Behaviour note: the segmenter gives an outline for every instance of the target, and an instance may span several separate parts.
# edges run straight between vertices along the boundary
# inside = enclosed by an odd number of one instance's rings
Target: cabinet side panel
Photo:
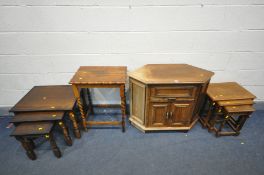
[[[132,81],[131,86],[131,95],[132,99],[131,101],[132,105],[131,112],[131,117],[136,120],[141,124],[143,125],[145,122],[144,118],[145,102],[145,86],[142,84],[135,81]]]

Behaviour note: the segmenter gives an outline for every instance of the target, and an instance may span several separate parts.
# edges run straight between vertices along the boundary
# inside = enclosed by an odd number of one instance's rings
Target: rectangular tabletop
[[[251,99],[247,99],[243,100],[236,100],[222,101],[217,101],[217,104],[220,106],[228,106],[243,105],[253,105],[254,103],[255,102]]]
[[[15,115],[10,122],[13,123],[29,122],[42,121],[55,121],[62,120],[64,115],[64,112],[59,112],[56,111],[52,112],[21,112]]]
[[[22,123],[15,127],[15,129],[11,134],[11,136],[16,136],[33,135],[37,135],[48,134],[51,130],[54,124],[53,122],[35,122],[33,123]]]
[[[70,81],[69,83],[72,84],[119,84],[124,84],[126,81],[126,77],[127,67],[125,66],[81,66]]]
[[[227,100],[235,100],[250,99],[254,99],[257,97],[255,96],[236,82],[226,82],[224,83],[215,83],[209,84],[207,92],[208,96],[214,101]]]
[[[10,111],[12,112],[31,111],[69,111],[73,109],[76,100],[73,93],[72,88],[70,85],[57,85],[53,86],[36,86],[31,89]]]
[[[227,112],[230,113],[238,113],[249,112],[253,112],[256,110],[250,105],[243,105],[239,106],[226,106],[224,107]]]

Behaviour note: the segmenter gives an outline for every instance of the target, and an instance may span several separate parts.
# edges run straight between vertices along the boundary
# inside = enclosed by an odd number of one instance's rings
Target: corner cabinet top
[[[148,64],[134,71],[129,73],[129,77],[133,78],[146,84],[179,84],[192,83],[196,83],[198,84],[207,82],[214,74],[213,72],[186,64]]]

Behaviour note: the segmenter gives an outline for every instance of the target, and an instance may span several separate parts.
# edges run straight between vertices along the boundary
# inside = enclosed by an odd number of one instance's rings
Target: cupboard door
[[[150,103],[150,116],[149,125],[153,127],[162,127],[167,126],[167,120],[169,113],[169,103],[160,103],[156,102],[154,103]]]
[[[170,122],[171,126],[178,126],[189,125],[190,121],[191,123],[193,108],[193,102],[191,101],[185,101],[183,102],[175,102],[171,103],[170,118]]]

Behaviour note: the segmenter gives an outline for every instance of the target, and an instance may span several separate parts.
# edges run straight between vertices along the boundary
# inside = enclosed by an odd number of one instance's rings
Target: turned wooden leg
[[[77,98],[77,104],[78,104],[81,115],[83,130],[86,131],[87,131],[86,120],[86,118],[83,110],[82,105],[80,98]]]
[[[48,133],[50,134],[45,135],[45,138],[49,140],[50,144],[54,154],[57,158],[60,158],[62,155],[60,150],[57,145],[52,133]]]
[[[69,115],[69,117],[72,122],[73,126],[74,134],[76,138],[81,138],[81,134],[77,123],[75,117],[74,113],[72,112],[70,112]]]
[[[72,146],[72,140],[69,134],[68,129],[64,123],[63,121],[59,121],[59,123],[58,123],[60,127],[62,130],[64,138],[65,141],[68,146]]]
[[[37,160],[35,159],[37,158],[35,153],[32,148],[31,141],[29,139],[21,137],[16,137],[17,140],[21,142],[22,147],[25,149],[26,153],[26,155],[27,155],[29,159],[33,160]]]
[[[120,90],[121,104],[122,119],[122,132],[125,132],[125,122],[126,110],[126,106],[125,106],[126,104],[125,99],[126,101],[125,94],[125,86],[124,84],[120,86]]]
[[[90,90],[91,89],[87,88],[87,93],[89,105],[89,109],[92,115],[93,113],[94,115],[94,112],[92,100]]]
[[[89,109],[88,110],[88,106],[86,102],[86,97],[85,90],[87,89],[81,89],[81,94],[80,95],[82,100],[83,108],[85,112],[86,113],[87,113]]]
[[[80,96],[78,89],[76,85],[72,85],[73,90],[75,97],[77,101],[78,106],[80,111],[82,120],[82,124],[84,131],[88,131],[86,125],[86,119],[85,114],[83,110],[83,106],[81,101]],[[88,117],[88,112],[87,115]]]

